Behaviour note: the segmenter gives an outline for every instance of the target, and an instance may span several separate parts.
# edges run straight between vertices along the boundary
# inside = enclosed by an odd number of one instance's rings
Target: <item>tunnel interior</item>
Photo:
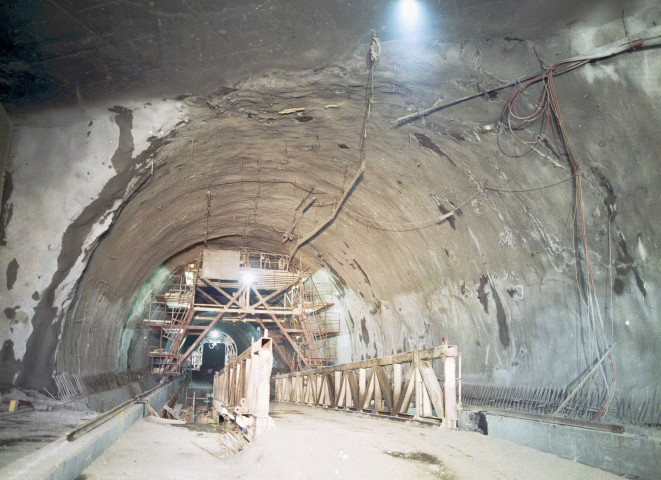
[[[578,391],[570,418],[657,430],[661,424],[658,288],[661,282],[659,193],[661,140],[660,7],[655,1],[376,1],[264,1],[74,2],[59,0],[22,2],[0,6],[3,30],[0,64],[2,194],[0,262],[7,280],[0,282],[0,385],[57,394],[63,373],[111,390],[108,378],[152,379],[149,354],[159,340],[144,324],[146,305],[176,271],[200,258],[207,249],[235,251],[245,248],[287,257],[319,283],[330,283],[339,324],[335,361],[344,363],[436,347],[446,338],[461,351],[465,403],[495,402],[516,409],[516,392],[522,388],[537,404]],[[233,338],[239,353],[264,331],[251,322],[220,322],[217,329]],[[213,352],[206,343],[201,372],[224,366],[224,346]]]

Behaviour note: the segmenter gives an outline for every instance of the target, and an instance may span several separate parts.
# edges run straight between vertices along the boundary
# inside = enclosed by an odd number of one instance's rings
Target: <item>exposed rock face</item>
[[[445,336],[463,352],[464,381],[487,384],[568,386],[597,360],[591,343],[597,327],[590,323],[577,268],[572,172],[562,149],[552,140],[530,148],[515,141],[498,123],[510,89],[477,98],[396,128],[394,119],[431,106],[483,91],[538,70],[540,61],[548,64],[623,37],[619,10],[587,22],[577,22],[551,33],[546,28],[497,37],[475,34],[465,41],[452,41],[440,34],[409,41],[380,30],[381,52],[374,70],[373,100],[367,134],[367,169],[332,224],[300,250],[305,263],[326,272],[340,289],[343,309],[340,360],[347,361],[438,345]],[[367,84],[364,42],[340,58],[286,73],[268,67],[208,93],[167,96],[172,100],[101,101],[87,112],[55,110],[37,124],[36,115],[19,114],[12,158],[13,212],[1,258],[8,279],[0,285],[4,312],[2,339],[3,380],[38,387],[48,385],[54,369],[87,375],[144,364],[144,357],[127,359],[127,344],[140,319],[129,314],[139,287],[163,264],[171,267],[197,257],[205,236],[220,247],[247,246],[286,253],[293,247],[281,239],[294,222],[296,209],[311,196],[317,198],[299,220],[294,233],[303,237],[328,217],[359,166],[359,148]],[[658,200],[661,171],[656,164],[661,145],[659,50],[643,50],[589,65],[557,79],[559,100],[581,170],[588,237],[601,314],[613,355],[620,399],[650,399],[658,387],[661,357],[655,343],[661,332],[656,315],[661,266],[654,256],[660,236]],[[629,27],[650,28],[659,10],[640,8]],[[455,215],[440,223],[432,220],[456,209]],[[30,322],[16,323],[21,312]]]

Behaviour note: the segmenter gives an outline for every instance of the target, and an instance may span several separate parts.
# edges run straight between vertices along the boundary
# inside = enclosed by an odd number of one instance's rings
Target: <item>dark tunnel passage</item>
[[[661,424],[659,288],[661,283],[659,198],[661,137],[660,6],[655,1],[438,1],[292,2],[230,2],[174,1],[162,6],[147,2],[28,2],[0,7],[5,30],[0,56],[2,208],[0,219],[0,262],[6,278],[0,283],[0,382],[4,393],[15,387],[58,395],[61,374],[98,383],[99,392],[133,380],[157,382],[149,354],[158,346],[159,334],[144,323],[151,302],[176,272],[203,257],[204,251],[256,251],[285,257],[319,283],[331,285],[338,331],[334,345],[338,364],[435,347],[447,339],[461,351],[465,403],[510,408],[559,403],[576,390],[575,409],[562,414],[571,419],[657,430]],[[239,354],[264,332],[258,322],[220,321],[214,329],[232,338]],[[199,375],[225,366],[225,345],[206,345]],[[286,369],[286,362],[276,355],[275,368]],[[283,337],[287,359],[296,356]],[[212,316],[199,316],[198,327]]]

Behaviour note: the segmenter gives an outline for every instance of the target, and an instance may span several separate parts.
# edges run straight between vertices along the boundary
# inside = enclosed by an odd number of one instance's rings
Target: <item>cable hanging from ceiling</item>
[[[562,146],[568,158],[572,171],[574,183],[574,225],[579,227],[581,256],[576,251],[577,284],[579,295],[587,310],[589,335],[593,350],[593,357],[599,359],[568,396],[554,414],[559,414],[575,393],[585,386],[592,375],[597,371],[601,374],[607,393],[603,407],[590,419],[593,421],[602,418],[607,412],[615,395],[616,378],[612,351],[613,343],[609,341],[600,307],[588,246],[583,208],[581,177],[579,166],[570,141],[568,130],[561,111],[555,86],[555,78],[591,62],[644,47],[661,45],[661,36],[657,27],[649,31],[646,37],[627,38],[598,50],[591,55],[575,57],[555,63],[543,72],[531,77],[519,86],[506,103],[501,120],[511,135],[520,142],[526,145],[534,145],[545,141],[551,131],[557,131]],[[531,86],[542,83],[537,100],[530,111],[523,111],[521,105],[523,96],[530,93]],[[522,131],[537,131],[530,139],[523,137]],[[606,370],[606,358],[610,368]]]
[[[373,101],[373,71],[376,63],[381,52],[380,40],[376,37],[376,32],[372,30],[371,38],[367,58],[368,77],[365,96],[365,110],[361,132],[359,155],[360,164],[359,168],[351,180],[345,187],[342,194],[328,218],[303,237],[300,238],[290,253],[290,263],[293,259],[298,249],[312,239],[329,225],[337,216],[344,203],[366,169],[366,155],[367,133],[368,122],[371,111],[371,105]]]
[[[641,32],[635,37],[628,36],[616,42],[604,46],[589,54],[571,58],[557,63],[555,65],[565,64],[562,69],[556,69],[555,76],[568,72],[588,63],[609,58],[627,52],[661,45],[661,26],[655,26],[654,28]],[[549,69],[544,69],[541,71],[525,75],[500,85],[464,97],[441,103],[441,99],[437,100],[432,106],[415,113],[400,117],[395,120],[394,128],[410,123],[434,113],[477,98],[488,97],[496,92],[519,85],[533,84],[539,82]],[[568,65],[574,61],[579,62],[573,65]]]

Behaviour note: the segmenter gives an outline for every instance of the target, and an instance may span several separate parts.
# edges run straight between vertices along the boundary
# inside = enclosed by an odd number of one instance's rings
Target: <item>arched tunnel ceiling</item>
[[[48,100],[58,103],[74,101],[82,103],[125,94],[173,95],[188,92],[209,92],[220,86],[232,85],[250,75],[274,71],[297,71],[337,64],[375,29],[384,42],[410,36],[412,32],[401,24],[400,2],[376,0],[355,2],[316,0],[241,1],[191,0],[134,1],[112,0],[31,0],[3,4],[0,8],[0,17],[5,28],[0,54],[1,102],[22,105]],[[415,33],[436,40],[462,42],[506,37],[525,40],[541,40],[552,36],[573,22],[600,25],[621,17],[623,8],[632,13],[639,11],[646,2],[609,2],[557,0],[552,2],[524,1],[443,0],[423,3],[422,28],[415,24]]]
[[[349,357],[354,359],[438,344],[446,336],[464,352],[465,377],[476,382],[565,386],[592,362],[585,309],[577,292],[572,172],[556,141],[525,148],[499,128],[498,120],[511,89],[478,98],[395,129],[395,119],[443,101],[450,101],[537,71],[541,66],[623,38],[622,4],[615,2],[436,2],[425,18],[428,29],[415,35],[398,30],[393,15],[396,2],[295,2],[249,2],[210,11],[217,2],[190,1],[151,5],[147,2],[33,2],[35,8],[57,9],[50,18],[71,18],[70,37],[55,35],[34,40],[58,53],[28,65],[30,74],[52,75],[57,86],[21,97],[22,86],[13,82],[3,98],[19,130],[62,122],[80,122],[91,146],[112,137],[110,178],[64,231],[55,274],[35,305],[25,354],[10,367],[24,385],[47,385],[53,369],[88,374],[117,369],[122,333],[137,290],[160,264],[179,265],[197,256],[205,238],[224,248],[244,246],[287,253],[293,244],[281,242],[306,198],[317,198],[296,224],[297,235],[305,235],[326,219],[357,169],[367,81],[366,56],[372,27],[381,41],[381,53],[374,67],[373,102],[367,130],[367,168],[333,223],[300,251],[306,264],[327,269],[343,289]],[[651,344],[660,331],[656,319],[659,262],[650,258],[659,244],[658,209],[637,209],[658,198],[659,106],[658,49],[625,54],[575,71],[555,80],[560,102],[581,167],[588,239],[603,308],[616,350],[618,380],[626,388],[646,382],[656,386],[661,357]],[[625,18],[631,31],[649,29],[659,20],[659,6],[628,2]],[[86,121],[103,111],[117,137],[95,130],[98,120]],[[44,120],[35,111],[43,106],[36,99],[56,104],[73,101],[75,107],[53,107]],[[152,112],[157,130],[141,129],[144,112]],[[617,288],[610,303],[609,268],[613,264]],[[432,220],[458,206],[455,216],[441,223]],[[72,288],[66,302],[60,303],[63,283]],[[38,32],[49,32],[54,22],[44,19]],[[102,10],[108,22],[91,25]],[[305,109],[297,113],[279,114],[292,107]],[[90,351],[90,362],[79,362]],[[107,61],[111,51],[118,63]]]

